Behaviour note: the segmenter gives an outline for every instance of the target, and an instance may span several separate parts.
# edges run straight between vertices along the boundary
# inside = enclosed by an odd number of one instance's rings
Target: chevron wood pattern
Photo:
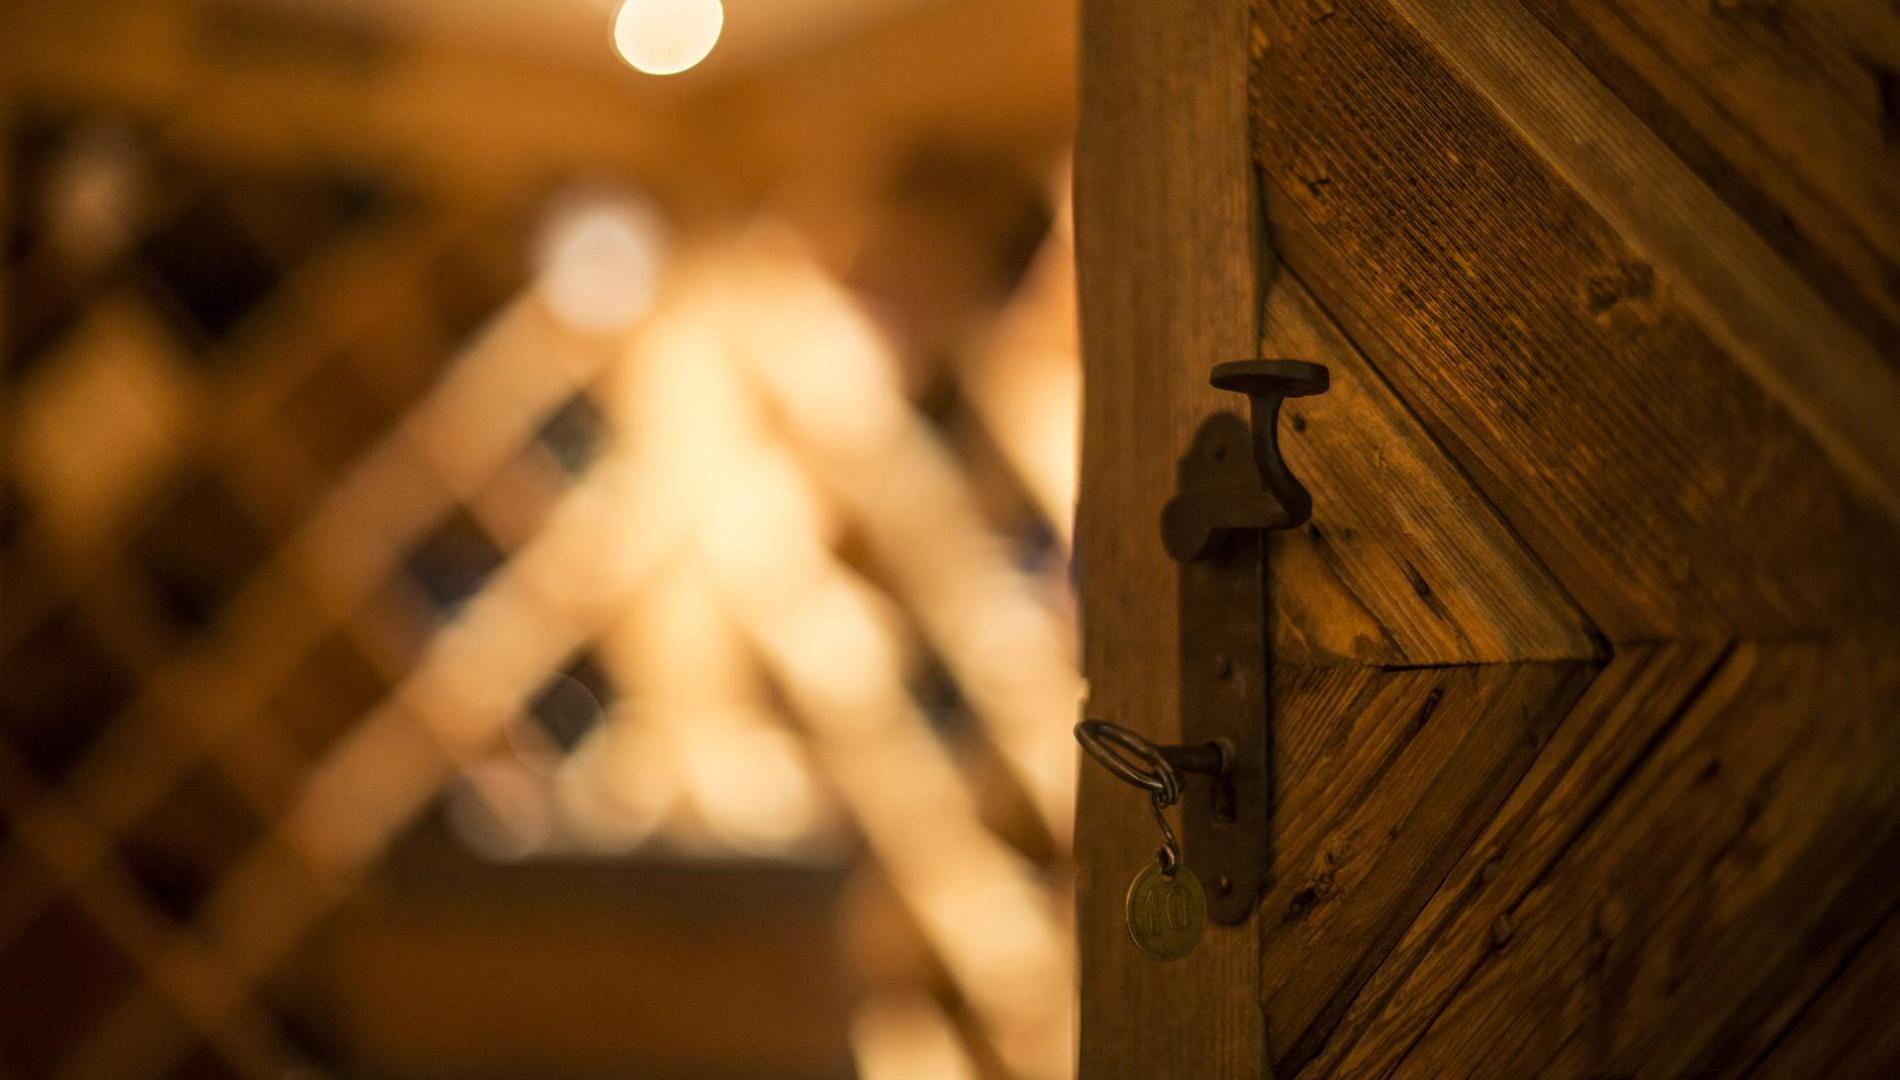
[[[1087,673],[1098,711],[1159,737],[1173,730],[1174,614],[1151,506],[1198,418],[1226,404],[1203,388],[1208,367],[1244,349],[1329,364],[1334,390],[1286,408],[1285,457],[1316,495],[1311,525],[1272,541],[1274,885],[1250,925],[1210,934],[1201,957],[1158,969],[1117,940],[1110,893],[1145,839],[1110,784],[1082,786],[1083,1074],[1313,1077],[1886,1075],[1900,1065],[1873,1018],[1875,986],[1891,989],[1900,819],[1900,370],[1894,367],[1893,84],[1900,20],[1881,3],[1658,5],[1495,0],[1449,6],[1398,0],[1257,0],[1176,11],[1085,4],[1078,233],[1087,389],[1081,540]]]

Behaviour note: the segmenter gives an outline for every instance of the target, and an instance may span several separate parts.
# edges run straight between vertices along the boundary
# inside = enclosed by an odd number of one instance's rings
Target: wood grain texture
[[[1633,646],[1618,652],[1555,731],[1547,746],[1472,844],[1328,1036],[1324,1049],[1305,1069],[1308,1076],[1380,1076],[1389,1074],[1494,947],[1494,936],[1509,928],[1509,911],[1618,794],[1650,745],[1678,718],[1728,650],[1719,644]]]
[[[1262,995],[1276,1075],[1294,1076],[1454,865],[1594,675],[1594,664],[1572,662],[1465,666],[1386,671],[1360,666],[1275,666],[1273,702],[1278,798],[1275,809],[1276,880],[1262,904],[1263,958]]]
[[[1830,0],[1818,3],[1754,3],[1729,0],[1698,6],[1609,0],[1528,0],[1526,5],[1691,167],[1892,360],[1900,360],[1900,167],[1900,10],[1880,0]]]
[[[1877,235],[1854,247],[1821,226],[1874,212],[1882,180],[1792,191],[1814,162],[1787,163],[1758,189],[1789,203],[1793,244],[1618,78],[1665,82],[1613,44],[1594,54],[1553,14],[1566,0],[1254,0],[1248,131],[1278,264],[1262,292],[1260,353],[1328,363],[1334,390],[1284,410],[1284,454],[1316,495],[1312,528],[1272,538],[1274,880],[1256,923],[1268,1069],[1279,1076],[1629,1076],[1866,1071],[1893,1056],[1892,1040],[1850,1034],[1892,985],[1893,919],[1900,896],[1900,716],[1900,382],[1890,361]],[[1090,366],[1084,467],[1116,501],[1083,507],[1085,614],[1132,602],[1155,619],[1088,618],[1091,678],[1122,648],[1150,655],[1111,674],[1114,706],[1168,701],[1176,614],[1128,549],[1091,566],[1090,527],[1137,541],[1168,487],[1154,432],[1174,440],[1208,407],[1197,359],[1175,355],[1146,372]],[[1091,228],[1127,237],[1183,229],[1193,188],[1142,181],[1113,215],[1077,216],[1084,275],[1104,254],[1140,264],[1092,269],[1198,300],[1241,292],[1224,274],[1242,247],[1201,266],[1178,257],[1181,234],[1091,252]],[[1229,166],[1185,94],[1176,124],[1125,144],[1120,169],[1145,175],[1155,154]],[[1749,169],[1729,139],[1766,103],[1723,71],[1704,92],[1742,105],[1732,131],[1696,128],[1728,168]],[[1085,28],[1084,113],[1136,93],[1182,94],[1159,72],[1137,87],[1090,84]],[[1097,20],[1134,50],[1200,15],[1176,11],[1158,22]],[[1809,136],[1873,161],[1860,114]],[[1140,343],[1153,294],[1121,292],[1117,329]],[[1683,14],[1644,12],[1616,31],[1633,40]],[[1111,1068],[1114,1075],[1257,1075],[1241,1070]],[[1084,1015],[1099,947],[1085,930]],[[1788,25],[1865,15],[1846,2]],[[1688,82],[1715,61],[1705,41],[1686,63]],[[1176,1021],[1180,1004],[1157,1006],[1178,1031],[1233,1030]],[[1762,153],[1797,143],[1770,123]],[[1112,827],[1144,834],[1137,803]],[[1853,276],[1855,294],[1835,291],[1830,273]],[[1735,71],[1787,60],[1748,55]],[[1193,272],[1198,286],[1149,276]]]
[[[1850,484],[1893,517],[1900,514],[1900,436],[1890,419],[1900,408],[1900,369],[1895,369],[1891,334],[1876,327],[1871,338],[1841,317],[1825,293],[1810,285],[1613,94],[1592,71],[1512,0],[1481,0],[1454,6],[1395,0],[1391,9],[1513,127],[1530,148],[1667,283],[1675,300],[1737,367],[1781,405]]]
[[[1212,364],[1248,355],[1256,342],[1253,189],[1246,147],[1245,0],[1173,5],[1121,0],[1090,0],[1082,9],[1081,91],[1090,103],[1081,120],[1075,171],[1078,284],[1085,380],[1083,458],[1077,543],[1090,714],[1168,742],[1179,732],[1176,570],[1159,543],[1159,510],[1173,488],[1175,462],[1199,418],[1229,404],[1205,382]],[[1263,1026],[1255,989],[1259,971],[1257,926],[1210,927],[1193,955],[1166,965],[1140,956],[1127,935],[1121,909],[1126,886],[1160,843],[1143,795],[1086,763],[1081,772],[1077,836],[1081,1009],[1080,1073],[1084,1077],[1257,1077],[1263,1069]]]
[[[1736,1075],[1760,1055],[1858,942],[1891,910],[1897,887],[1891,871],[1900,849],[1900,719],[1891,706],[1900,691],[1900,648],[1891,642],[1868,647],[1807,643],[1741,647],[1642,762],[1609,808],[1493,923],[1492,949],[1405,1057],[1396,1076]]]
[[[1591,658],[1599,652],[1593,626],[1430,436],[1296,279],[1286,275],[1272,285],[1265,304],[1261,353],[1327,364],[1332,382],[1326,395],[1288,403],[1281,419],[1282,452],[1291,470],[1313,490],[1324,492],[1307,527],[1270,538],[1275,600],[1275,655],[1280,663],[1307,664],[1347,660],[1358,663],[1404,665]]]
[[[1900,544],[1891,518],[1850,481],[1784,401],[1756,384],[1683,299],[1684,285],[1626,237],[1526,140],[1516,112],[1506,117],[1420,35],[1381,4],[1344,5],[1317,21],[1302,6],[1272,2],[1259,7],[1253,84],[1254,138],[1276,244],[1288,266],[1327,308],[1612,642],[1721,632],[1740,624],[1778,635],[1850,621],[1876,624],[1900,603]],[[1875,380],[1860,398],[1841,393],[1856,409],[1888,388]],[[1881,467],[1884,487],[1900,470]]]
[[[1893,988],[1900,983],[1900,911],[1891,911],[1843,966],[1843,972],[1795,1017],[1776,1044],[1747,1075],[1765,1080],[1807,1080],[1814,1077],[1870,1077],[1900,1075],[1900,1026],[1893,1023]]]
[[[1895,628],[1894,383],[1877,346],[1686,164],[1542,24],[1511,2],[1300,4],[1256,4],[1254,143],[1283,262],[1536,553],[1616,648],[1609,666],[1557,732],[1530,770],[1364,977],[1290,1038],[1274,1023],[1271,1052],[1283,1076],[1738,1075],[1776,1047],[1797,1013],[1855,993],[1853,958],[1900,897],[1891,869],[1900,835],[1891,646],[1849,644],[1850,627],[1885,636]],[[1282,927],[1266,927],[1262,991],[1274,1022],[1275,957],[1295,952]],[[1346,952],[1376,944],[1388,928],[1344,924],[1319,943]],[[1745,643],[1718,665],[1726,640],[1824,634],[1807,642]],[[1802,1054],[1841,1052],[1838,1034]]]

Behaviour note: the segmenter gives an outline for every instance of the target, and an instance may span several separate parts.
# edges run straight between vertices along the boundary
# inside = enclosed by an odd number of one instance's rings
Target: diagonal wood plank
[[[1535,757],[1556,719],[1565,715],[1596,674],[1594,663],[1563,662],[1448,667],[1386,671],[1360,666],[1276,666],[1273,695],[1277,792],[1274,819],[1275,881],[1262,905],[1263,947],[1261,991],[1276,1075],[1293,1076],[1320,1043]]]
[[[1625,238],[1603,207],[1584,198],[1521,129],[1518,112],[1507,119],[1417,31],[1380,4],[1343,5],[1324,19],[1277,0],[1262,4],[1253,86],[1254,146],[1266,180],[1276,248],[1611,641],[1627,642],[1750,625],[1772,636],[1849,621],[1876,624],[1900,602],[1900,536],[1887,513],[1841,474],[1814,435],[1813,409],[1798,415],[1706,326],[1707,311],[1685,299],[1693,282]],[[1849,426],[1868,460],[1888,460],[1893,428],[1884,421]],[[1892,388],[1876,379],[1856,393],[1828,391],[1819,398],[1859,416]],[[1804,310],[1777,338],[1832,324]],[[1749,292],[1756,318],[1787,307]],[[1617,174],[1599,168],[1596,187]]]
[[[1892,1023],[1893,988],[1900,983],[1900,909],[1889,913],[1833,980],[1787,1028],[1782,1037],[1747,1074],[1760,1080],[1806,1080],[1813,1077],[1886,1076],[1900,1073],[1900,1026]]]
[[[1642,645],[1619,650],[1553,735],[1552,739],[1349,1008],[1329,1033],[1323,1050],[1304,1067],[1307,1077],[1384,1076],[1392,1071],[1448,1001],[1494,948],[1494,936],[1509,929],[1508,911],[1619,792],[1649,746],[1679,718],[1728,650],[1720,644]]]
[[[1892,210],[1900,203],[1899,104],[1894,97],[1900,77],[1900,10],[1876,0],[1767,5],[1731,2],[1685,5],[1606,0],[1526,0],[1526,6],[1574,51],[1660,137],[1892,361],[1900,359],[1900,221]]]
[[[1849,646],[1807,642],[1742,646],[1641,764],[1606,812],[1493,923],[1492,948],[1399,1065],[1399,1076],[1532,1075],[1734,1075],[1769,1047],[1797,1010],[1900,898],[1891,868],[1900,851],[1900,784],[1889,764],[1900,757],[1900,722],[1890,705],[1900,691],[1900,642]]]
[[[1283,452],[1291,470],[1322,496],[1306,529],[1271,537],[1276,614],[1275,655],[1282,663],[1317,663],[1332,659],[1377,664],[1404,665],[1591,658],[1599,652],[1594,630],[1575,605],[1323,311],[1298,280],[1283,273],[1265,299],[1262,354],[1319,361],[1330,368],[1331,386],[1324,396],[1287,403],[1281,423]]]
[[[1480,0],[1452,7],[1394,0],[1390,9],[1506,120],[1524,142],[1670,286],[1673,297],[1736,366],[1780,403],[1847,480],[1892,516],[1900,516],[1900,439],[1889,419],[1900,406],[1900,378],[1886,333],[1864,338],[1648,128],[1515,0]]]

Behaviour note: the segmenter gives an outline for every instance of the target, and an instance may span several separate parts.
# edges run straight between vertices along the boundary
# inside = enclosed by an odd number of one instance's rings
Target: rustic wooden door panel
[[[1399,1076],[1736,1076],[1745,1070],[1868,931],[1892,908],[1900,846],[1900,776],[1890,767],[1900,749],[1900,720],[1891,706],[1900,692],[1900,653],[1891,645],[1872,651],[1804,643],[1741,647],[1647,756],[1610,806],[1506,913],[1511,933],[1493,935],[1494,950],[1466,980],[1404,1060]]]
[[[1291,274],[1271,283],[1263,313],[1260,355],[1303,358],[1328,365],[1332,384],[1324,397],[1287,403],[1282,420],[1282,449],[1289,467],[1315,490],[1326,491],[1306,529],[1270,538],[1275,595],[1275,655],[1282,664],[1345,662],[1403,665],[1590,658],[1602,652],[1593,629],[1568,596],[1367,362]]]
[[[1155,844],[1145,804],[1111,779],[1085,768],[1079,834],[1084,1076],[1598,1076],[1878,1074],[1900,1046],[1865,1020],[1900,984],[1900,412],[1893,186],[1891,112],[1894,15],[1874,0],[1837,0],[1782,17],[1776,3],[1673,9],[1549,0],[1216,0],[1188,5],[1086,0],[1077,207],[1086,393],[1080,550],[1090,713],[1167,741],[1178,731],[1177,595],[1155,524],[1194,426],[1227,403],[1204,387],[1210,365],[1251,352],[1327,363],[1333,390],[1284,409],[1284,456],[1316,495],[1312,523],[1271,540],[1272,882],[1259,912],[1174,966],[1141,960],[1121,924],[1121,890]]]
[[[1674,725],[1711,679],[1731,647],[1719,644],[1633,646],[1618,651],[1593,682],[1486,825],[1330,1031],[1315,1058],[1290,1038],[1277,1056],[1281,1075],[1384,1076],[1394,1069],[1480,963],[1515,930],[1511,911],[1621,791],[1657,737]]]
[[[1797,1013],[1750,1075],[1758,1080],[1807,1080],[1814,1077],[1867,1077],[1900,1075],[1900,1026],[1892,1022],[1894,987],[1900,984],[1900,911],[1890,911],[1844,961],[1842,974]]]
[[[1900,172],[1900,9],[1873,2],[1659,4],[1636,0],[1528,0],[1526,5],[1688,164],[1892,360],[1900,360]]]
[[[1737,366],[1787,409],[1847,480],[1894,516],[1900,514],[1900,435],[1891,418],[1900,407],[1900,385],[1885,338],[1859,333],[1829,302],[1838,291],[1818,292],[1609,89],[1602,77],[1513,0],[1477,0],[1455,5],[1396,0],[1391,7],[1524,141],[1654,269],[1676,303],[1692,316]],[[1878,0],[1850,0],[1865,10]]]
[[[1281,260],[1330,310],[1613,642],[1748,626],[1773,635],[1824,626],[1845,615],[1876,622],[1900,604],[1900,532],[1845,481],[1787,409],[1740,370],[1652,265],[1518,136],[1511,123],[1453,72],[1417,31],[1375,2],[1339,6],[1333,16],[1314,22],[1304,5],[1269,3],[1258,12],[1264,44],[1253,68],[1255,147],[1270,188],[1266,204]],[[1816,536],[1832,542],[1829,559],[1814,558]]]
[[[1293,1064],[1310,1056],[1351,1001],[1525,771],[1555,720],[1565,715],[1595,674],[1594,664],[1572,662],[1384,670],[1357,666],[1277,667],[1273,695],[1276,784],[1274,851],[1275,880],[1262,905],[1263,948],[1261,990],[1272,1054]]]

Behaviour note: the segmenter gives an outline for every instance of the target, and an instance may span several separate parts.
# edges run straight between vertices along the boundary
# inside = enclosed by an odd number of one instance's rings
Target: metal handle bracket
[[[1218,745],[1224,749],[1219,773],[1190,772],[1181,796],[1185,861],[1207,886],[1208,916],[1220,925],[1239,925],[1256,909],[1270,882],[1272,782],[1268,687],[1267,532],[1298,527],[1311,517],[1312,497],[1282,461],[1277,422],[1284,399],[1324,393],[1330,383],[1327,369],[1317,364],[1285,360],[1248,360],[1216,365],[1209,380],[1215,387],[1247,395],[1251,422],[1227,411],[1202,422],[1177,468],[1177,489],[1162,513],[1162,540],[1179,567],[1181,748],[1160,748],[1162,753]]]

